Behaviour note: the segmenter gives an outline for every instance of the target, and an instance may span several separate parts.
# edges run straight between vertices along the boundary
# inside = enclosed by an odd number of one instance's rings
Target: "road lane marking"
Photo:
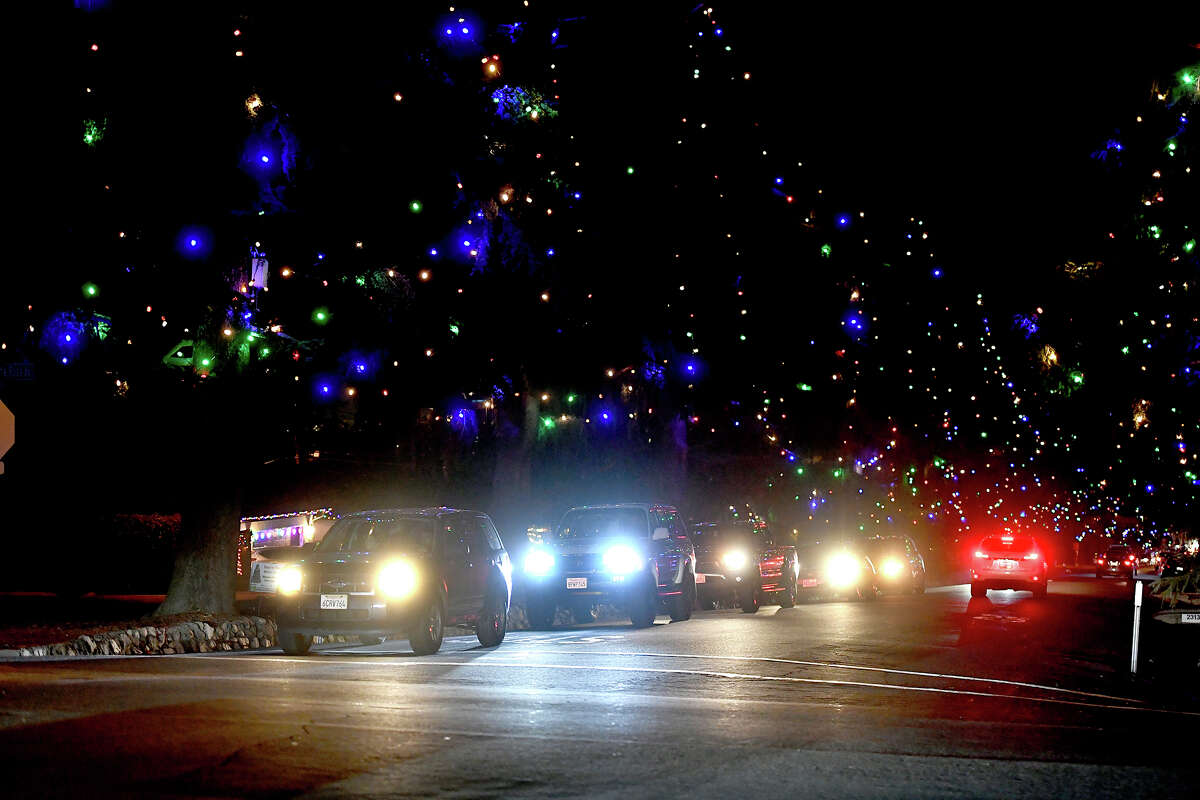
[[[425,666],[452,667],[499,667],[523,669],[554,669],[568,671],[584,670],[631,673],[669,674],[731,679],[878,689],[1001,699],[1107,710],[1139,711],[1200,717],[1200,712],[1194,712],[1138,706],[1099,704],[1053,698],[1043,698],[966,690],[911,686],[842,680],[763,675],[676,668],[629,667],[607,665],[527,663],[479,659],[468,661],[437,661],[406,659],[386,662],[390,666],[414,667]],[[269,656],[260,656],[253,660],[281,663],[314,664],[316,659]],[[380,661],[354,661],[338,658],[332,658],[322,664],[336,664],[340,666],[380,666]],[[212,660],[246,660],[227,656],[212,656]],[[229,680],[229,676],[186,676],[190,678],[201,677]],[[176,659],[182,656],[167,656]]]
[[[771,657],[725,656],[693,654],[625,652],[612,652],[551,650],[524,650],[520,652],[549,655],[564,654],[570,655],[615,656],[737,661],[775,663],[838,669],[866,671],[963,681],[969,681],[1022,687],[1073,695],[1140,704],[1141,700],[1031,683],[953,674],[936,673],[867,666],[775,658]]]

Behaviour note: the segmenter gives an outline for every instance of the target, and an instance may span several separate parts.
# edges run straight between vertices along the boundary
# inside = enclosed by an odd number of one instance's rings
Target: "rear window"
[[[1122,546],[1112,546],[1107,550],[1107,555],[1114,558],[1126,556],[1129,552],[1129,548]]]
[[[564,517],[558,531],[558,538],[563,539],[597,538],[602,537],[622,537],[649,538],[649,533],[646,513],[640,508],[595,508],[593,509],[576,509],[568,512]]]
[[[406,550],[433,553],[436,541],[437,525],[430,519],[405,519],[380,521],[360,518],[347,518],[338,521],[314,548],[314,552],[329,553],[367,553],[388,550]]]
[[[997,537],[993,537],[984,540],[980,548],[986,551],[999,551],[1003,552],[1014,551],[1019,551],[1023,553],[1033,552],[1036,548],[1034,541],[1028,537],[1013,537],[1009,540],[1005,538]]]

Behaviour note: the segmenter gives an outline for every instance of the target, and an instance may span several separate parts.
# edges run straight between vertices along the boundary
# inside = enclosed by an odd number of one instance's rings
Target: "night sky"
[[[360,388],[378,398],[392,366],[411,386],[388,402],[436,408],[508,381],[510,395],[523,372],[549,389],[573,386],[599,403],[604,369],[646,360],[670,373],[638,401],[676,409],[698,434],[746,419],[787,459],[869,461],[901,419],[915,442],[912,461],[947,460],[931,449],[940,435],[961,458],[994,461],[996,426],[1016,426],[1038,450],[989,487],[1008,491],[1055,474],[1105,468],[1124,432],[1094,439],[1087,459],[1065,418],[1111,427],[1140,397],[1103,398],[1129,381],[1102,371],[1130,329],[1101,314],[1130,288],[1116,279],[1091,283],[1087,303],[1052,280],[1058,265],[1111,257],[1107,232],[1132,224],[1130,182],[1113,181],[1092,155],[1112,137],[1126,137],[1156,78],[1171,82],[1199,53],[1185,25],[1027,11],[929,13],[795,5],[715,8],[685,4],[498,3],[450,14],[444,4],[344,5],[309,14],[293,4],[139,4],[114,1],[66,8],[49,53],[63,69],[35,76],[49,102],[34,152],[66,180],[34,183],[38,241],[53,242],[60,269],[16,271],[2,302],[13,329],[34,350],[39,326],[93,280],[121,338],[168,348],[177,328],[221,305],[222,271],[245,260],[249,242],[265,239],[273,269],[292,266],[236,325],[326,341],[304,378],[322,381],[368,350],[381,366],[359,388],[344,374],[337,391]],[[497,117],[489,101],[499,86],[530,87],[557,96],[541,121]],[[1136,286],[1142,312],[1165,324],[1181,306]],[[102,141],[79,144],[87,119],[104,119]],[[1074,373],[1094,393],[1068,410]],[[1156,408],[1182,403],[1172,372]],[[104,378],[136,370],[129,347]],[[481,254],[464,242],[486,225],[491,239]],[[993,409],[950,407],[953,390]],[[1190,364],[1187,346],[1163,342],[1174,362]],[[499,78],[480,71],[492,53],[503,59]],[[286,150],[272,149],[272,120],[282,125]],[[1171,247],[1181,247],[1194,228],[1176,224]],[[204,258],[179,244],[198,230]],[[384,414],[362,400],[359,426]],[[1041,340],[1011,320],[1037,317]],[[254,92],[265,102],[263,117],[247,113]],[[43,353],[69,368],[75,353]],[[522,19],[523,31],[508,37],[501,26]],[[339,323],[315,322],[318,304]],[[1035,504],[1062,516],[1060,499]],[[380,311],[377,291],[400,303]]]

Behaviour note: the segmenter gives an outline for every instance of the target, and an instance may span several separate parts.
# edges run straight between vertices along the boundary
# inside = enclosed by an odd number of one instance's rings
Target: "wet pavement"
[[[1045,600],[1006,590],[971,600],[967,586],[940,587],[921,595],[886,596],[874,602],[814,602],[787,609],[767,605],[751,616],[732,609],[699,613],[690,621],[646,628],[601,624],[536,632],[512,632],[497,649],[480,649],[474,637],[449,637],[439,655],[415,658],[402,640],[374,646],[330,646],[298,659],[275,651],[140,658],[28,659],[0,663],[0,757],[8,767],[8,794],[54,796],[428,796],[628,797],[785,795],[860,797],[1042,797],[1190,796],[1198,777],[1189,741],[1200,722],[1200,710],[1170,702],[1170,694],[1149,696],[1128,678],[1132,588],[1129,581],[1079,576],[1054,581]]]

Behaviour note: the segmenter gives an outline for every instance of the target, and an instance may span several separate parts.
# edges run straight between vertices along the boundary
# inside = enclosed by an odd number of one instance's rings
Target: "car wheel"
[[[526,601],[526,611],[530,627],[535,630],[550,630],[553,626],[557,609],[554,601],[533,596],[529,596]]]
[[[428,601],[428,606],[411,632],[409,638],[413,652],[418,655],[430,655],[435,653],[440,649],[444,634],[444,623],[442,605],[439,598]]]
[[[280,630],[278,634],[278,641],[284,653],[288,655],[297,656],[305,655],[309,652],[313,642],[313,637],[286,630]]]
[[[759,590],[748,588],[738,591],[737,602],[743,613],[749,614],[753,614],[757,612],[760,604],[761,596]]]
[[[688,577],[684,582],[682,593],[672,598],[670,617],[673,622],[685,621],[691,618],[695,602],[695,595],[696,591],[694,579]]]
[[[864,601],[873,601],[878,599],[880,593],[877,585],[872,583],[864,587],[860,587],[857,591],[857,599]]]
[[[987,589],[983,585],[972,583],[971,586],[971,594],[972,598],[987,597]]]
[[[1044,598],[1047,596],[1048,586],[1044,583],[1033,585],[1032,590],[1033,597],[1038,598]]]
[[[636,628],[643,628],[653,626],[657,613],[657,588],[652,585],[631,600],[629,610],[632,625]]]
[[[477,637],[482,647],[496,647],[503,641],[506,631],[508,611],[507,592],[504,588],[494,587],[490,592],[478,619],[477,626]]]
[[[779,601],[782,608],[791,608],[795,606],[797,597],[797,591],[795,585],[791,584],[786,589],[779,593]]]
[[[921,573],[919,580],[914,580],[913,593],[916,594],[923,594],[926,590],[926,573]]]

